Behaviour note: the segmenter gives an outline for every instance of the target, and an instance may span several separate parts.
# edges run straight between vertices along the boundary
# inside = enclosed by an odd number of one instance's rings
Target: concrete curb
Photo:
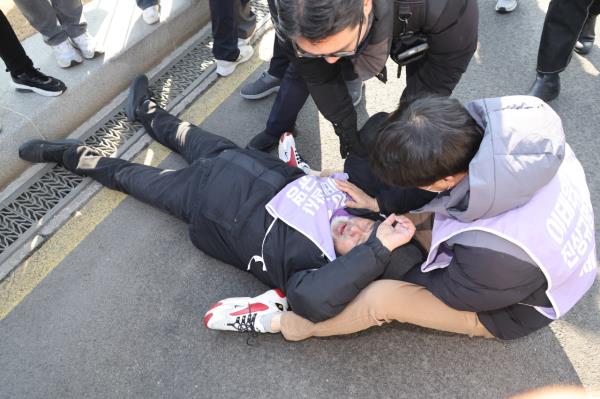
[[[17,151],[20,144],[28,139],[41,138],[55,139],[68,136],[119,94],[125,89],[133,77],[150,69],[179,47],[182,43],[209,22],[210,14],[207,0],[161,0],[161,23],[149,26],[141,20],[140,10],[135,7],[135,2],[105,2],[95,1],[86,5],[84,13],[88,21],[89,30],[105,50],[105,55],[63,71],[56,65],[49,48],[42,42],[41,35],[37,34],[22,43],[36,65],[45,73],[65,81],[69,89],[64,94],[56,98],[48,98],[32,94],[17,93],[13,90],[8,73],[0,75],[0,117],[3,127],[0,137],[0,189],[5,187],[31,165],[18,158]]]

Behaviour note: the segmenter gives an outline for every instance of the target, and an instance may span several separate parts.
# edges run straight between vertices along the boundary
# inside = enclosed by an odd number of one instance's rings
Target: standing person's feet
[[[528,95],[537,97],[545,101],[545,102],[549,102],[557,98],[560,92],[560,78],[558,73],[540,73],[538,72],[535,80],[532,86],[529,91]]]
[[[595,38],[595,32],[596,16],[589,17],[584,25],[574,49],[575,52],[582,55],[586,55],[590,52],[593,47]]]
[[[518,3],[517,0],[497,0],[497,2],[495,8],[496,12],[501,13],[508,13],[514,11],[516,8]]]
[[[61,94],[66,90],[66,86],[61,80],[46,75],[33,67],[17,75],[11,74],[13,85],[18,92],[33,92],[45,96],[57,96]]]
[[[150,25],[157,23],[160,19],[160,6],[158,5],[153,5],[142,10],[142,17],[145,23],[149,24]]]
[[[354,80],[345,82],[348,91],[351,97],[354,108],[359,105],[362,99],[362,95],[364,87],[364,82],[360,79],[356,79]]]
[[[144,101],[151,98],[151,93],[149,89],[149,84],[148,79],[146,75],[140,75],[133,80],[130,85],[128,97],[125,104],[125,111],[129,121],[133,122],[137,120],[137,113],[140,107]]]
[[[75,146],[85,145],[82,141],[74,139],[64,139],[62,140],[47,141],[45,140],[31,140],[26,142],[19,147],[19,157],[24,160],[34,163],[51,162],[61,162],[63,157],[64,152]]]
[[[63,68],[67,68],[80,63],[84,61],[80,53],[74,47],[69,40],[66,40],[61,43],[57,45],[51,47],[54,53],[54,55],[59,66]]]
[[[86,32],[81,35],[71,39],[75,48],[79,50],[84,59],[93,59],[97,55],[103,52],[97,48],[97,44],[95,38]]]
[[[238,65],[247,61],[251,58],[254,52],[253,48],[250,46],[240,46],[238,58],[234,61],[216,60],[217,68],[216,70],[217,74],[223,77],[232,74],[237,66]]]
[[[279,141],[277,137],[267,134],[264,130],[258,134],[247,144],[246,148],[252,150],[260,151],[264,152],[268,152],[277,145]]]
[[[243,86],[240,92],[241,97],[246,99],[253,100],[260,99],[269,96],[270,94],[278,92],[281,84],[281,79],[278,78],[271,75],[266,71],[261,74],[259,78],[253,82],[247,84]]]

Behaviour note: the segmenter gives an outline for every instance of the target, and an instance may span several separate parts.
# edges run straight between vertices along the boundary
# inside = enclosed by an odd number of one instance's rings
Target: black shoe
[[[31,140],[26,142],[19,147],[19,157],[24,160],[34,163],[49,162],[58,162],[62,161],[63,153],[74,146],[84,145],[83,141],[72,139],[64,139],[62,140],[47,141],[45,140]]]
[[[590,16],[587,20],[583,27],[577,42],[575,46],[574,51],[582,55],[586,55],[590,52],[593,47],[595,35],[596,16]]]
[[[11,74],[11,76],[15,89],[20,92],[33,92],[45,96],[57,96],[63,93],[66,89],[66,85],[60,80],[44,74],[37,69],[31,68],[17,75]]]
[[[528,95],[537,97],[545,101],[545,102],[549,102],[557,98],[560,92],[560,79],[558,73],[537,73],[536,79],[530,89]]]
[[[258,134],[247,144],[246,148],[248,149],[260,151],[264,152],[268,152],[277,145],[279,139],[278,138],[268,134],[264,130]]]
[[[129,121],[133,122],[137,120],[137,113],[140,107],[144,101],[151,98],[151,93],[149,89],[149,84],[147,76],[141,75],[134,79],[130,85],[129,94],[125,106],[125,111],[129,120]]]
[[[580,37],[577,42],[574,49],[575,52],[582,55],[586,55],[590,53],[591,49],[593,48],[594,40],[587,40]]]

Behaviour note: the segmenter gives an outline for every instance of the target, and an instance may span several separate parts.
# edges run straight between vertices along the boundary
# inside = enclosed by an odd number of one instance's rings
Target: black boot
[[[47,141],[45,140],[30,140],[23,144],[19,148],[19,157],[24,160],[34,163],[51,162],[61,162],[63,157],[64,152],[73,147],[84,145],[83,141],[72,139],[64,139],[62,140]]]
[[[560,79],[558,73],[540,73],[538,72],[535,80],[528,93],[528,95],[537,97],[545,101],[545,102],[549,102],[557,98],[560,92]]]
[[[593,46],[595,37],[595,31],[596,15],[590,15],[586,21],[575,46],[574,51],[582,55],[588,54],[591,50]]]
[[[149,89],[149,85],[148,78],[144,75],[140,75],[134,79],[130,85],[129,94],[125,106],[125,111],[130,122],[138,120],[137,115],[139,109],[143,102],[151,97],[151,93]]]
[[[260,151],[265,152],[269,152],[278,142],[278,138],[268,134],[264,130],[258,134],[247,144],[246,148],[248,149]]]

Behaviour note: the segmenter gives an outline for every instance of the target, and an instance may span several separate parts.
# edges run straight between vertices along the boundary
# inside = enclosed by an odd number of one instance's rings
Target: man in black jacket
[[[591,287],[597,274],[597,264],[593,210],[583,168],[565,140],[560,118],[549,106],[535,97],[513,96],[472,101],[464,107],[457,101],[447,98],[429,98],[417,100],[385,120],[375,141],[371,158],[373,169],[380,178],[391,185],[422,188],[436,194],[435,198],[415,212],[432,212],[435,216],[427,255],[420,266],[412,269],[399,280],[379,280],[371,283],[336,318],[315,324],[289,312],[272,317],[271,324],[274,330],[279,330],[290,340],[351,333],[393,320],[466,335],[512,339],[522,337],[547,325],[570,311]],[[350,183],[341,183],[354,200],[348,206],[378,209],[376,201]]]
[[[284,77],[265,130],[249,141],[248,148],[267,151],[274,146],[282,133],[292,130],[298,113],[310,93],[322,115],[333,123],[336,133],[340,138],[340,153],[344,159],[352,148],[361,146],[357,134],[357,117],[343,76],[348,64],[352,66],[356,75],[364,81],[376,75],[385,82],[386,78],[385,62],[390,55],[400,65],[407,65],[407,86],[400,99],[405,100],[430,93],[446,96],[450,94],[465,71],[477,45],[478,8],[475,0],[410,1],[368,0],[278,0],[269,2],[278,38],[278,44],[291,60]]]
[[[100,156],[97,151],[74,140],[49,141],[35,140],[23,144],[19,151],[20,157],[31,162],[60,162],[73,173],[91,177],[106,186],[129,194],[141,201],[168,212],[188,223],[193,244],[207,254],[241,269],[249,271],[268,286],[278,288],[286,294],[293,310],[316,322],[334,316],[366,285],[386,272],[390,258],[402,258],[402,268],[407,270],[422,257],[418,244],[408,244],[415,230],[406,219],[392,215],[381,223],[358,217],[348,217],[338,222],[332,217],[332,230],[327,219],[327,234],[331,234],[338,257],[330,262],[321,248],[299,230],[272,216],[265,207],[281,190],[306,175],[301,171],[268,154],[242,149],[229,140],[182,121],[158,107],[149,97],[147,77],[141,76],[133,81],[126,110],[130,120],[139,120],[154,139],[183,156],[190,166],[176,171],[167,171],[114,158]],[[260,329],[253,321],[244,324],[243,328]],[[392,228],[392,220],[400,222]],[[397,269],[386,273],[398,273]]]

